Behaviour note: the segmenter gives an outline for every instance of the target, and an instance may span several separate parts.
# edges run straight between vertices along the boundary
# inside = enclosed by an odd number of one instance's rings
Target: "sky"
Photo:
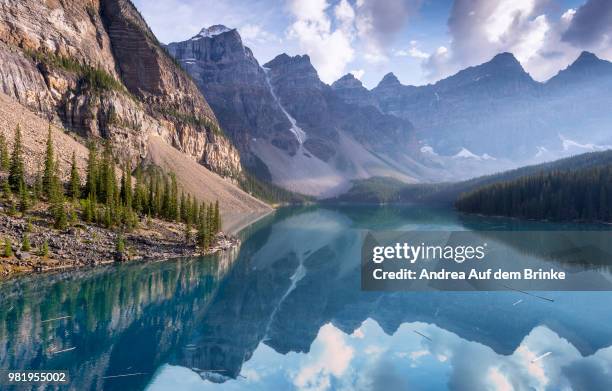
[[[612,1],[604,0],[133,0],[159,40],[165,43],[189,39],[205,27],[219,23],[238,30],[245,44],[253,50],[255,56],[262,65],[283,52],[291,55],[308,54],[321,79],[329,84],[349,72],[362,81],[367,88],[374,88],[386,73],[393,72],[403,84],[418,85],[430,83],[451,75],[464,68],[488,61],[496,54],[504,51],[513,53],[535,80],[544,81],[569,65],[584,49],[593,52],[601,58],[612,60]]]

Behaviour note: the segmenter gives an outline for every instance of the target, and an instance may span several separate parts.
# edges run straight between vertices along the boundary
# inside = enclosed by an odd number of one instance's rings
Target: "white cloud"
[[[493,367],[488,369],[487,376],[487,380],[491,383],[492,387],[491,389],[497,391],[513,391],[514,389],[512,385],[506,376],[496,367]]]
[[[359,80],[363,80],[362,79],[365,73],[365,70],[363,69],[359,69],[357,70],[351,70],[350,73],[353,74],[354,77]]]
[[[341,377],[349,367],[349,365],[354,355],[354,348],[347,344],[345,335],[341,331],[329,324],[327,324],[320,329],[317,338],[317,344],[320,345],[321,351],[309,362],[299,370],[293,381],[294,385],[301,390],[325,390],[330,388],[331,384],[330,376]]]
[[[263,29],[260,25],[252,24],[246,24],[239,28],[238,27],[238,31],[243,40],[247,45],[252,44],[263,44],[271,42],[275,42],[279,43],[283,41],[278,36]]]
[[[564,21],[568,23],[571,22],[571,21],[576,13],[576,9],[570,8],[563,13],[561,17],[562,21]]]
[[[429,58],[429,54],[421,50],[418,46],[418,42],[414,40],[410,42],[410,46],[407,50],[400,49],[393,52],[395,56],[402,57],[410,57],[422,60]]]
[[[343,74],[347,65],[354,59],[354,50],[352,46],[352,27],[350,5],[346,0],[340,2],[335,8],[335,14],[339,21],[340,26],[334,29],[328,11],[330,4],[325,0],[312,0],[308,1],[290,0],[290,10],[296,19],[289,29],[288,34],[290,38],[297,39],[301,47],[310,57],[322,80],[327,83],[331,83]]]
[[[429,79],[434,80],[447,76],[469,66],[477,65],[489,60],[500,52],[511,52],[529,73],[537,80],[547,80],[575,58],[580,50],[565,43],[561,39],[563,33],[569,26],[577,10],[567,9],[560,18],[554,20],[544,13],[546,0],[519,0],[515,1],[493,0],[458,0],[454,3],[448,23],[451,39],[450,46],[441,51],[440,49],[423,59],[423,67]]]

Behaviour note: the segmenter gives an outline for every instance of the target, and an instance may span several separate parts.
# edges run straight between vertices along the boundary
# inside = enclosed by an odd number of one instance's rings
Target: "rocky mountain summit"
[[[376,174],[396,175],[410,181],[410,171],[401,166],[393,167],[376,153],[388,154],[387,146],[401,147],[410,151],[412,126],[408,121],[386,115],[373,107],[365,111],[354,102],[346,102],[337,95],[342,92],[322,82],[307,55],[291,57],[283,53],[261,67],[249,48],[244,45],[238,32],[223,26],[211,26],[187,41],[167,44],[167,49],[193,78],[217,114],[222,125],[240,151],[243,163],[258,176],[292,190],[318,196],[341,191],[346,188],[352,178],[367,177]]]
[[[290,153],[295,153],[298,142],[287,130],[291,125],[286,116],[275,102],[265,72],[254,57],[250,49],[244,46],[238,31],[222,26],[214,26],[204,29],[197,35],[184,42],[170,43],[167,47],[168,52],[179,61],[181,65],[193,78],[214,109],[221,123],[239,150],[244,163],[268,180],[270,175],[258,165],[259,160],[251,151],[249,146],[252,139],[263,139]]]

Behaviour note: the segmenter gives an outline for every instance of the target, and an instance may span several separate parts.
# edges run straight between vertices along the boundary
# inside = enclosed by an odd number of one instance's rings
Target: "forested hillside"
[[[346,193],[340,196],[326,201],[331,202],[398,203],[418,203],[451,205],[463,194],[472,192],[480,188],[495,184],[509,182],[522,178],[559,172],[586,171],[591,168],[612,165],[612,151],[608,151],[587,153],[546,163],[524,167],[496,174],[479,177],[465,181],[450,183],[438,183],[404,184],[389,178],[373,178],[354,182],[352,188]]]
[[[612,165],[608,165],[564,171],[543,172],[508,181],[494,183],[461,195],[455,203],[457,209],[465,212],[507,216],[531,219],[562,221],[612,221]]]

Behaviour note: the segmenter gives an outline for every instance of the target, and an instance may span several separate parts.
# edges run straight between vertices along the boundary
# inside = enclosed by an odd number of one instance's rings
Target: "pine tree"
[[[216,200],[214,208],[214,221],[213,219],[214,225],[214,232],[216,233],[220,232],[221,228],[221,220],[218,200]]]
[[[10,165],[10,155],[9,155],[7,143],[6,138],[3,132],[1,132],[0,135],[0,171],[4,172],[8,172]]]
[[[145,195],[144,187],[142,170],[140,164],[136,168],[135,174],[136,180],[136,184],[134,193],[133,198],[133,209],[138,213],[144,213],[145,211],[144,204],[145,206],[145,198],[144,193]]]
[[[8,178],[5,177],[2,182],[2,194],[4,199],[6,200],[10,200],[12,197],[12,191],[9,183]]]
[[[43,192],[43,188],[41,170],[39,170],[36,175],[35,178],[33,186],[33,194],[34,200],[38,201],[42,198]]]
[[[17,211],[14,199],[12,197],[9,201],[9,207],[8,212],[7,212],[9,216],[15,216],[17,213]]]
[[[13,252],[11,243],[9,239],[7,238],[5,239],[4,250],[4,257],[11,257],[13,256]]]
[[[74,151],[72,155],[71,165],[70,184],[69,188],[70,192],[70,196],[72,197],[73,203],[77,201],[81,194],[81,184],[80,177],[76,163],[76,157]]]
[[[190,244],[191,240],[191,234],[192,229],[191,224],[188,220],[185,224],[185,242],[188,246]]]
[[[44,258],[47,258],[49,254],[49,246],[48,241],[49,240],[45,239],[39,251],[38,255]]]
[[[94,204],[97,198],[98,170],[98,165],[97,148],[95,142],[90,142],[88,146],[88,159],[86,177],[86,194],[87,198],[92,197],[94,201]]]
[[[195,226],[199,226],[200,220],[200,213],[198,205],[198,203],[195,197],[193,197],[191,201],[190,213],[192,222]]]
[[[122,254],[125,252],[126,247],[125,240],[122,234],[119,234],[116,239],[115,248],[117,253]]]
[[[18,124],[15,131],[15,135],[9,171],[9,183],[13,191],[19,191],[20,185],[25,184],[24,173],[24,168],[22,146],[22,139],[20,127]]]
[[[178,185],[176,179],[175,173],[170,173],[171,185],[170,189],[171,193],[170,196],[170,207],[168,219],[172,221],[176,221],[179,219],[178,212]]]
[[[62,230],[66,228],[68,223],[68,221],[65,206],[63,201],[59,202],[55,208],[55,216],[54,227],[57,229]]]
[[[164,177],[164,183],[162,203],[162,217],[169,220],[171,219],[171,187],[170,182],[167,177]]]
[[[179,210],[180,220],[185,223],[188,221],[187,215],[188,216],[187,200],[184,192],[181,192],[180,202],[180,206]]]
[[[54,227],[57,229],[65,229],[67,225],[68,220],[64,203],[64,188],[61,182],[58,161],[55,159],[51,159],[55,162],[50,179],[49,197],[50,211],[54,219]]]
[[[30,206],[30,202],[28,189],[24,183],[21,183],[19,189],[19,209],[22,214],[25,214],[28,210]]]
[[[48,134],[46,144],[46,149],[44,163],[44,170],[42,179],[43,187],[43,194],[47,197],[51,197],[52,188],[53,184],[53,177],[56,164],[55,161],[55,155],[53,142],[52,137],[52,132],[51,125],[49,125],[48,130]]]
[[[214,208],[212,202],[208,204],[206,215],[207,217],[206,221],[208,236],[208,243],[211,244],[213,243],[215,234],[214,229]]]
[[[29,252],[31,249],[31,245],[29,240],[29,236],[26,232],[23,236],[22,241],[21,251]]]
[[[132,197],[133,199],[131,176],[131,171],[126,164],[123,168],[122,178],[121,183],[121,189],[120,193],[123,204],[130,209],[132,208]]]
[[[85,218],[85,221],[89,223],[93,223],[96,219],[95,204],[94,194],[90,194],[85,200],[84,203],[83,214]]]
[[[202,223],[198,224],[197,236],[196,238],[198,247],[203,250],[207,249],[209,245],[208,238],[208,233],[206,228],[206,224]]]

